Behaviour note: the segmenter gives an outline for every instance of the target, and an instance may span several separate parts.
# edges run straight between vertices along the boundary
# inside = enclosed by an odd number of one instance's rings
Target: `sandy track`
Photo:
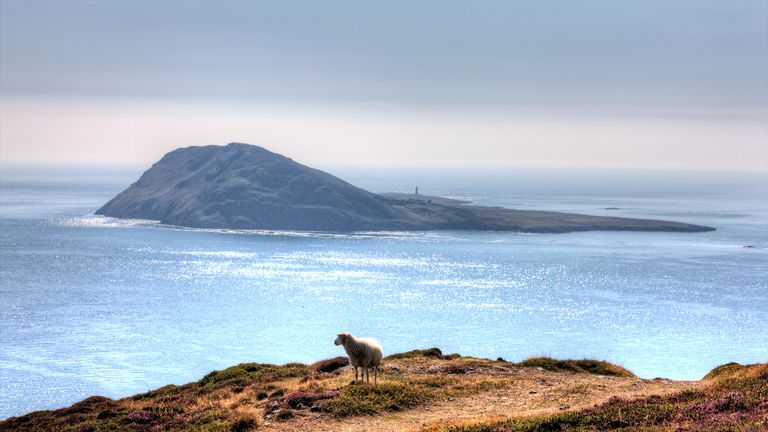
[[[548,414],[581,409],[608,401],[611,397],[630,398],[654,395],[662,395],[699,387],[701,383],[697,381],[674,381],[662,379],[650,380],[582,374],[552,372],[537,368],[519,368],[493,364],[480,366],[466,375],[452,375],[468,382],[491,381],[496,385],[492,389],[465,396],[441,400],[412,410],[375,416],[359,416],[340,420],[306,410],[298,411],[296,417],[287,421],[268,421],[262,424],[259,430],[280,431],[412,431],[443,424],[458,424],[497,420],[510,417]],[[401,373],[418,374],[430,374],[428,366],[433,366],[432,374],[440,374],[434,371],[434,365],[442,362],[424,359],[419,361],[395,364],[401,368]]]

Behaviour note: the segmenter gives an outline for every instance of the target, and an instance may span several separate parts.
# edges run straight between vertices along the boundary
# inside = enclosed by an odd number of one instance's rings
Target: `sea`
[[[411,192],[417,185],[421,193],[464,199],[483,205],[681,221],[714,227],[717,231],[698,233],[585,232],[562,234],[445,231],[326,233],[188,229],[146,220],[123,220],[92,215],[94,211],[140,176],[141,167],[13,167],[0,169],[0,419],[38,410],[60,408],[92,395],[120,398],[162,386],[198,380],[208,372],[244,362],[307,363],[344,354],[333,342],[338,332],[378,338],[387,354],[435,346],[448,353],[517,361],[533,356],[603,359],[620,364],[644,378],[699,379],[715,366],[729,362],[768,362],[768,172],[748,172],[521,168],[495,169],[339,168],[330,172],[373,192]]]

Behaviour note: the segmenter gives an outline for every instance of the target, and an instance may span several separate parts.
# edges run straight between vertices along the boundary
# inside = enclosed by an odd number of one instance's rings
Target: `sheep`
[[[368,368],[373,368],[374,372],[374,385],[377,385],[377,374],[383,355],[381,344],[376,339],[370,338],[356,338],[347,332],[338,334],[334,344],[343,346],[355,371],[355,379],[354,383],[358,384],[358,367],[362,368],[360,379],[362,383],[369,382]]]

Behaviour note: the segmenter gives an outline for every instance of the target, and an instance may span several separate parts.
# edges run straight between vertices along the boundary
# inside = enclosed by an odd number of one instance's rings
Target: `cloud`
[[[245,104],[171,103],[164,101],[137,100],[6,98],[0,106],[0,153],[3,162],[80,163],[124,163],[147,165],[174,148],[193,145],[224,144],[234,141],[258,144],[307,164],[320,166],[345,165],[444,166],[469,165],[577,165],[738,169],[747,168],[768,168],[768,126],[764,123],[765,112],[693,111],[684,116],[659,111],[651,115],[617,107],[572,108],[552,107],[524,107],[416,109],[396,106],[260,105]]]

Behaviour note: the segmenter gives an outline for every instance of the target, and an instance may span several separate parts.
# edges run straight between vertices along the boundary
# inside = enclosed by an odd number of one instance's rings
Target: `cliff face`
[[[257,146],[234,143],[224,146],[187,147],[170,152],[143,174],[138,181],[97,210],[96,214],[115,217],[158,220],[166,224],[200,228],[260,229],[285,230],[334,231],[429,230],[443,229],[536,232],[562,232],[596,230],[674,231],[688,232],[709,231],[713,228],[666,221],[595,216],[462,205],[443,200],[416,200],[373,194],[322,171],[311,168]]]

